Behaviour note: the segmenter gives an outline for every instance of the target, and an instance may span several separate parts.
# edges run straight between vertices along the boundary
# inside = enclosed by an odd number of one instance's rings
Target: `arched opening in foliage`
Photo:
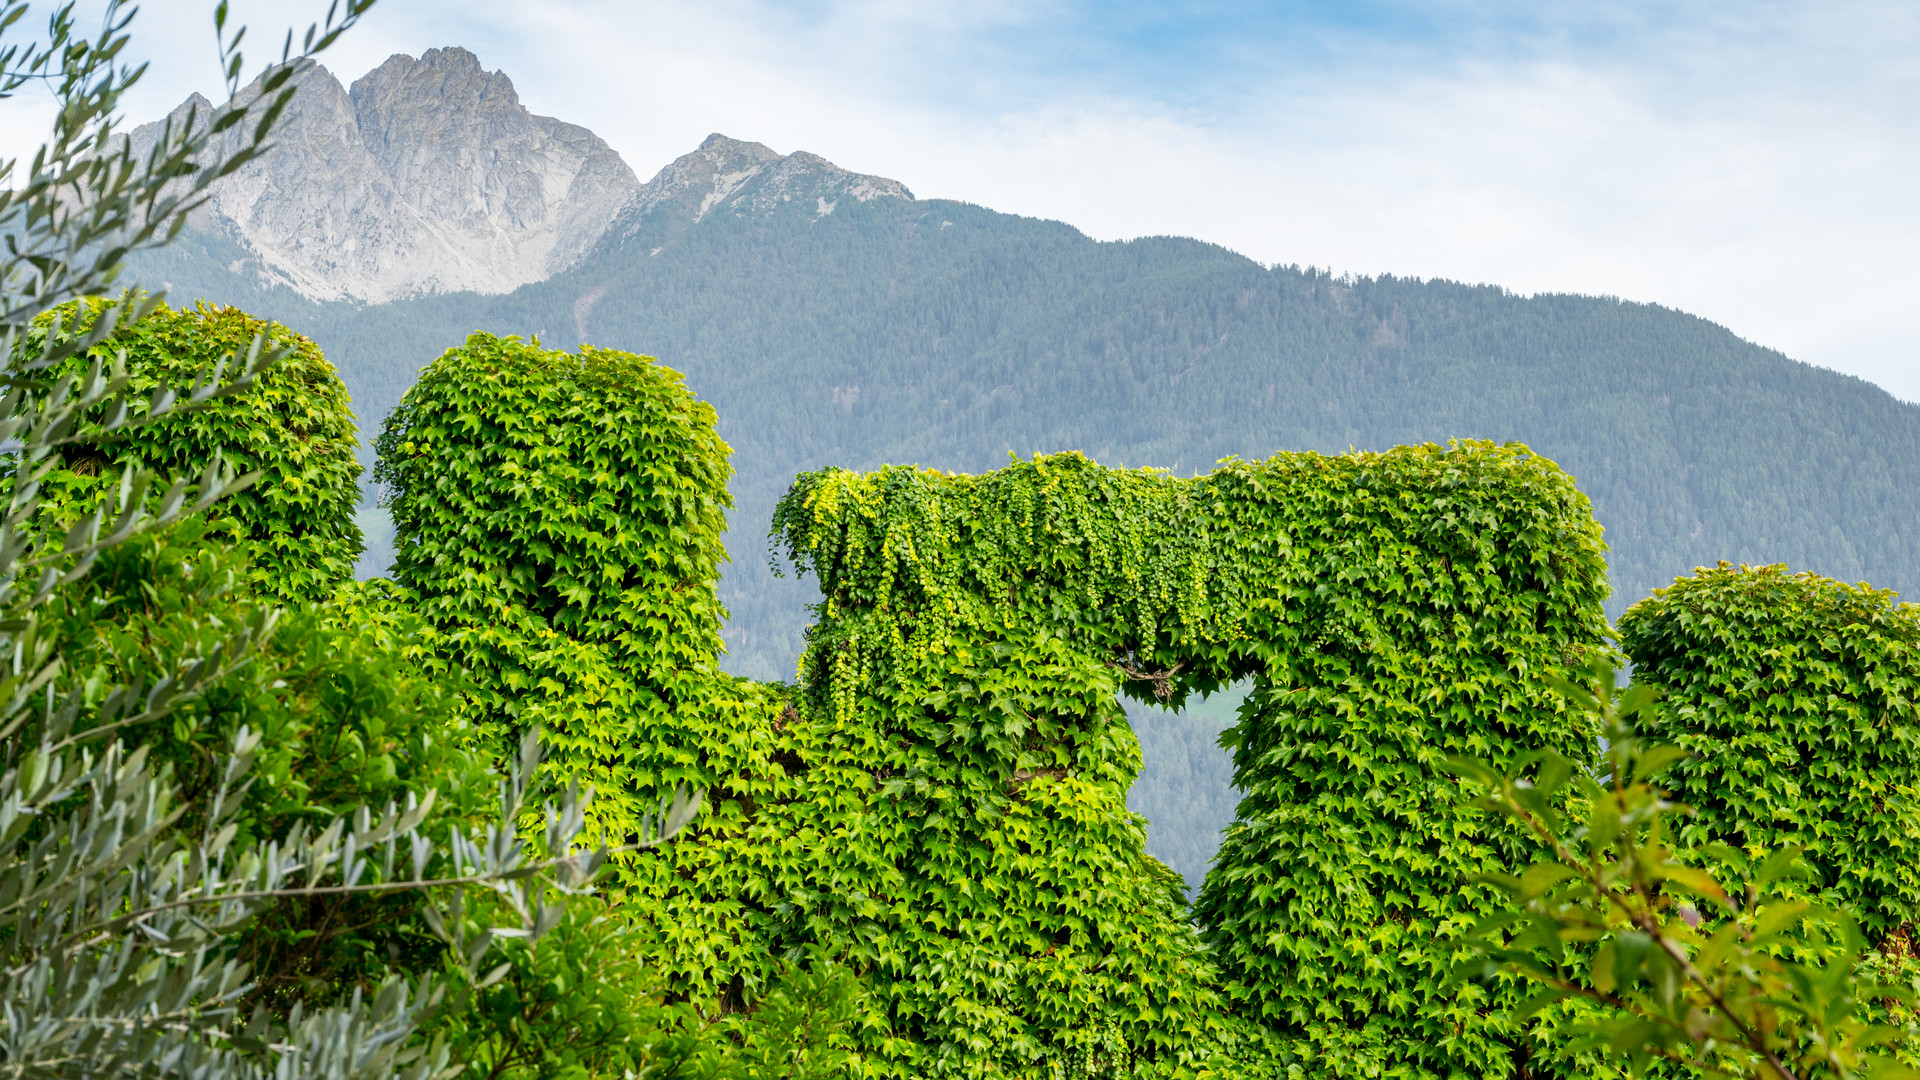
[[[1164,1018],[1182,1011],[1195,1026],[1215,1008],[1263,1021],[1281,1057],[1345,1059],[1445,1073],[1506,1074],[1528,1057],[1529,1033],[1508,1028],[1485,987],[1456,979],[1461,933],[1498,902],[1472,875],[1520,863],[1525,841],[1466,806],[1438,763],[1451,753],[1504,762],[1544,746],[1587,758],[1593,735],[1550,688],[1548,673],[1605,644],[1603,546],[1585,500],[1565,473],[1522,447],[1464,443],[1335,456],[1291,453],[1185,480],[1152,470],[1104,470],[1075,453],[1040,457],[979,477],[904,468],[802,475],[775,523],[799,568],[819,576],[823,597],[801,671],[808,708],[841,731],[858,732],[876,756],[873,814],[896,822],[900,894],[969,926],[991,925],[976,962],[999,974],[993,1003],[1022,1018],[1057,1016],[1069,1002],[1088,1002],[1074,1023],[1110,1026],[1136,1055],[1179,1054]],[[1140,758],[1115,695],[1180,700],[1242,678],[1253,684],[1231,737],[1242,803],[1194,910],[1208,949],[1184,937],[1186,916],[1123,806]]]

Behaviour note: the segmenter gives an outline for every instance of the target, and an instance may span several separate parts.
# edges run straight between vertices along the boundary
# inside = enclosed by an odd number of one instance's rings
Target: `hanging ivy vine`
[[[1068,1050],[1067,1031],[1111,1031],[1117,1064],[1178,1070],[1250,1038],[1236,1019],[1256,1021],[1272,1066],[1328,1075],[1511,1075],[1541,1034],[1508,1027],[1499,990],[1459,981],[1460,934],[1500,902],[1473,875],[1515,864],[1526,842],[1467,808],[1437,765],[1449,753],[1505,762],[1545,745],[1585,757],[1593,741],[1544,678],[1577,653],[1605,648],[1603,544],[1586,500],[1562,471],[1520,446],[1463,443],[1344,455],[1286,454],[1260,462],[1230,461],[1203,478],[1099,468],[1076,453],[1041,457],[979,477],[903,468],[801,475],[776,515],[775,530],[800,570],[818,575],[824,595],[802,664],[804,702],[877,777],[875,808],[900,873],[888,968],[896,1028],[1010,1074]],[[1208,948],[1188,937],[1169,874],[1142,851],[1140,826],[1123,807],[1139,758],[1115,693],[1181,699],[1247,676],[1255,683],[1231,742],[1243,804],[1195,909]]]

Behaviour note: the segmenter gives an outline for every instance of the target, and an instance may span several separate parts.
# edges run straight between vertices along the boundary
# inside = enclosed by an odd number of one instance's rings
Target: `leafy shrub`
[[[233,955],[264,908],[296,898],[407,892],[433,898],[428,920],[471,978],[496,929],[459,915],[465,887],[486,886],[518,917],[514,933],[539,937],[556,909],[527,895],[572,894],[589,882],[604,857],[570,849],[580,821],[573,803],[554,808],[543,861],[511,834],[539,748],[531,741],[502,788],[498,826],[423,835],[431,804],[413,794],[323,822],[302,822],[264,843],[240,835],[266,826],[276,807],[243,797],[261,736],[241,725],[224,744],[193,744],[191,710],[278,644],[275,612],[226,606],[242,562],[154,553],[148,539],[238,492],[245,484],[220,462],[193,462],[199,480],[161,478],[141,455],[119,449],[256,386],[281,351],[252,334],[241,362],[145,397],[121,358],[97,355],[121,331],[133,336],[154,306],[130,294],[119,306],[100,302],[128,255],[174,237],[212,183],[254,157],[290,99],[294,65],[328,47],[372,2],[338,4],[295,52],[290,31],[280,62],[240,97],[242,31],[228,35],[226,4],[213,18],[231,104],[165,127],[143,155],[117,132],[119,102],[146,69],[126,53],[131,10],[108,0],[97,38],[76,35],[72,4],[54,8],[44,38],[17,39],[29,5],[9,0],[0,9],[0,99],[33,82],[55,94],[54,131],[17,184],[0,188],[0,343],[9,389],[0,402],[0,444],[13,482],[0,529],[0,740],[0,985],[8,1070],[22,1076],[135,1074],[195,1077],[430,1080],[446,1068],[445,1049],[409,1037],[441,996],[435,982],[382,978],[375,989],[243,1018],[249,968]],[[189,734],[168,746],[217,778],[183,805],[173,763],[154,750],[176,718]],[[285,585],[298,590],[329,575],[326,532],[309,535],[320,560],[290,559]],[[50,310],[82,300],[87,315],[56,334]],[[126,459],[115,484],[96,477],[116,455]],[[363,785],[387,779],[361,761],[355,778]],[[102,585],[87,574],[116,564],[124,572]],[[147,447],[171,466],[170,444]]]
[[[1460,806],[1438,766],[1448,752],[1476,752],[1504,762],[1548,746],[1579,757],[1598,733],[1554,693],[1545,675],[1569,657],[1603,649],[1605,580],[1598,526],[1569,476],[1521,447],[1469,443],[1347,455],[1285,454],[1185,480],[1151,470],[1102,470],[1075,453],[1043,456],[979,477],[903,468],[802,474],[781,506],[775,526],[801,570],[817,573],[823,594],[802,666],[805,717],[832,732],[821,757],[871,771],[828,800],[875,852],[834,867],[837,891],[873,898],[870,910],[807,909],[810,934],[872,961],[897,1034],[927,1043],[932,1067],[1020,1072],[1046,1066],[1113,1075],[1204,1066],[1326,1075],[1506,1075],[1526,1059],[1528,1035],[1500,1018],[1514,990],[1460,985],[1452,971],[1473,956],[1463,934],[1500,899],[1471,875],[1508,865],[1527,848],[1524,835]],[[1209,949],[1189,938],[1176,877],[1143,854],[1140,825],[1123,806],[1140,761],[1115,693],[1181,698],[1246,676],[1255,683],[1231,740],[1242,803],[1195,910]],[[1244,1031],[1226,1009],[1270,1028]]]
[[[471,1080],[556,1080],[569,1077],[627,1075],[658,1080],[839,1080],[863,1075],[849,1035],[865,1002],[857,978],[832,963],[786,969],[753,1014],[708,1015],[688,1003],[664,1003],[656,979],[641,959],[640,928],[627,922],[620,906],[577,902],[538,943],[509,942],[500,950],[509,968],[503,978],[445,1011],[439,1025]]]
[[[1749,853],[1798,845],[1815,873],[1814,889],[1825,901],[1852,913],[1876,944],[1896,936],[1906,941],[1920,909],[1920,665],[1920,607],[1897,603],[1894,594],[1778,567],[1734,567],[1724,563],[1679,580],[1632,607],[1619,622],[1620,643],[1635,667],[1635,681],[1659,688],[1667,704],[1646,728],[1648,736],[1671,742],[1691,752],[1671,773],[1672,791],[1696,813],[1680,826],[1683,841],[1693,846],[1717,840]]]
[[[685,1010],[663,1005],[632,938],[635,931],[601,903],[576,902],[538,943],[510,941],[500,951],[508,970],[498,982],[476,990],[444,1012],[438,1024],[472,1080],[550,1080],[586,1076],[644,1076],[654,1080],[672,1080],[714,1077],[730,1069],[725,1045]]]
[[[252,487],[226,498],[210,516],[217,529],[211,540],[246,544],[253,560],[247,578],[254,588],[279,599],[316,599],[349,580],[364,543],[354,517],[359,472],[353,417],[343,382],[310,340],[233,308],[202,305],[176,311],[161,303],[137,322],[119,324],[112,335],[48,370],[45,380],[82,373],[89,363],[123,354],[135,426],[70,456],[44,481],[51,514],[72,519],[118,491],[123,469],[152,470],[167,476],[197,476],[219,452],[237,472],[260,472]],[[239,397],[228,397],[142,425],[149,396],[207,378],[222,367],[238,372],[256,338],[286,353]],[[85,334],[107,305],[98,298],[74,302],[42,315],[23,347],[37,353],[58,320],[60,341]]]
[[[493,787],[490,770],[466,749],[456,714],[457,688],[444,673],[429,677],[416,663],[426,644],[418,617],[381,599],[379,584],[349,588],[329,604],[286,607],[258,598],[246,586],[252,572],[244,551],[223,546],[218,527],[194,520],[140,537],[104,554],[78,588],[54,601],[45,620],[67,645],[64,679],[77,683],[158,682],[178,657],[210,654],[231,627],[274,615],[271,634],[236,672],[173,706],[168,715],[124,731],[174,767],[185,797],[195,803],[219,781],[221,755],[242,726],[262,735],[252,786],[234,819],[245,842],[277,835],[302,820],[310,823],[428,789],[437,790],[443,805],[468,817],[483,812]]]
[[[471,674],[473,717],[495,746],[537,725],[549,747],[553,781],[594,785],[591,824],[615,844],[638,831],[659,800],[678,784],[714,789],[690,840],[624,863],[624,916],[650,928],[637,935],[656,978],[715,1015],[743,1010],[779,979],[779,881],[810,865],[792,850],[813,832],[756,817],[762,804],[794,799],[794,782],[777,757],[784,705],[779,692],[729,677],[718,670],[720,607],[713,591],[721,560],[728,467],[711,408],[694,400],[676,374],[642,357],[591,348],[569,355],[520,340],[477,334],[430,365],[382,430],[378,471],[397,524],[397,587],[433,627],[442,664]]]
[[[418,664],[425,647],[418,618],[379,600],[378,587],[343,590],[331,604],[282,608],[253,594],[245,552],[219,543],[223,530],[196,519],[133,539],[101,555],[90,575],[47,605],[45,628],[64,643],[65,668],[55,682],[58,689],[161,684],[184,658],[217,656],[235,626],[270,627],[240,664],[159,715],[117,731],[170,771],[181,803],[180,827],[191,834],[202,827],[226,779],[228,749],[243,730],[259,737],[248,787],[220,811],[242,845],[284,836],[296,826],[315,828],[360,806],[381,806],[434,792],[434,812],[421,824],[434,833],[479,823],[489,811],[496,775],[466,746],[446,673],[430,678]],[[391,969],[419,971],[439,966],[442,945],[420,920],[417,894],[288,899],[262,912],[239,949],[262,993],[276,1002],[323,1000],[376,983]]]

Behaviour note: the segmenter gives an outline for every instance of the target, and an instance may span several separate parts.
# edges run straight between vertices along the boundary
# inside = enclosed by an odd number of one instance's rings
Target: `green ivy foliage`
[[[802,663],[805,714],[833,732],[822,749],[869,767],[864,826],[893,874],[859,878],[874,907],[838,932],[891,997],[891,1028],[935,1048],[954,1073],[1028,1075],[1042,1062],[1096,1073],[1183,1072],[1261,1049],[1267,1064],[1316,1075],[1511,1076],[1535,1049],[1500,1018],[1507,1002],[1453,974],[1473,954],[1461,937],[1500,901],[1471,877],[1514,865],[1525,838],[1464,808],[1438,764],[1451,753],[1504,761],[1543,747],[1586,758],[1594,734],[1553,692],[1545,676],[1579,654],[1606,648],[1604,550],[1587,502],[1564,472],[1520,446],[1463,443],[1336,456],[1290,453],[1184,480],[1158,471],[1101,469],[1076,453],[1044,456],[978,477],[907,468],[803,473],[781,505],[774,526],[798,566],[819,576],[823,597]],[[1140,823],[1123,805],[1140,760],[1115,694],[1163,694],[1172,702],[1246,676],[1255,684],[1230,740],[1244,800],[1196,908],[1207,948],[1187,930],[1176,877],[1143,853]],[[1228,1011],[1263,1023],[1249,1035]]]
[[[429,638],[420,619],[386,600],[379,585],[340,589],[327,604],[278,605],[255,594],[245,552],[222,543],[220,526],[191,518],[175,528],[138,537],[104,554],[89,575],[49,606],[42,625],[62,643],[66,660],[57,683],[86,689],[92,703],[96,688],[121,684],[157,686],[192,657],[221,658],[214,646],[267,608],[280,607],[269,642],[213,686],[177,702],[168,716],[120,731],[173,771],[186,811],[177,827],[196,833],[219,784],[235,734],[244,726],[262,736],[252,782],[231,822],[245,844],[281,837],[301,821],[317,827],[362,805],[378,808],[435,792],[435,824],[477,820],[490,809],[495,779],[486,762],[469,753],[459,714],[457,684],[421,670]],[[418,916],[416,895],[291,900],[267,911],[245,937],[240,950],[263,997],[282,1005],[294,999],[327,1000],[352,987],[373,985],[390,967],[436,966],[441,948]]]
[[[504,976],[490,986],[470,990],[436,1020],[471,1080],[565,1080],[625,1076],[655,1080],[853,1080],[861,1074],[847,1031],[861,1004],[861,985],[849,972],[831,965],[788,971],[752,1014],[707,1014],[688,1001],[665,1002],[657,974],[646,964],[642,928],[627,921],[618,905],[581,900],[570,903],[554,928],[536,944],[512,939],[501,944]]]
[[[713,409],[688,395],[679,374],[633,354],[585,347],[577,354],[542,349],[537,343],[477,333],[430,365],[383,427],[375,478],[387,486],[397,530],[408,539],[398,549],[394,578],[419,592],[425,612],[439,621],[484,622],[505,606],[527,612],[572,638],[614,645],[623,661],[639,664],[668,695],[676,673],[711,670],[723,611],[708,589],[726,555],[720,540],[729,506],[727,449],[716,433]]]
[[[1721,565],[1679,580],[1632,607],[1618,622],[1621,645],[1635,666],[1635,680],[1661,687],[1667,705],[1649,731],[1692,752],[1670,775],[1676,796],[1696,810],[1681,835],[1692,843],[1721,842],[1749,855],[1799,844],[1825,898],[1853,914],[1876,944],[1896,935],[1909,941],[1920,903],[1920,606],[1899,603],[1894,593],[1774,566]]]
[[[708,757],[732,744],[718,714],[738,710],[745,687],[717,669],[723,612],[712,590],[722,562],[729,468],[711,408],[688,395],[678,374],[636,355],[584,347],[578,355],[543,349],[537,343],[477,333],[430,365],[382,429],[376,477],[384,486],[400,539],[393,577],[442,636],[442,655],[475,675],[471,694],[481,727],[510,747],[520,731],[538,725],[548,734],[550,775],[595,785],[594,821],[615,844],[636,833],[662,793],[676,784],[711,786],[716,772]]]
[[[710,407],[691,398],[677,374],[644,357],[589,348],[572,355],[513,338],[477,334],[436,360],[386,423],[377,471],[398,526],[396,584],[434,628],[441,664],[470,673],[469,701],[479,728],[502,745],[530,726],[544,731],[551,780],[593,785],[589,820],[603,838],[617,844],[639,833],[647,815],[676,784],[708,789],[707,809],[689,835],[624,863],[625,918],[648,928],[647,962],[680,995],[723,1013],[742,1010],[773,986],[780,965],[777,877],[804,872],[791,866],[796,849],[817,840],[816,824],[762,819],[757,810],[800,798],[779,759],[781,732],[793,733],[780,693],[719,671],[721,609],[713,591],[722,560],[729,467]],[[832,866],[823,851],[810,860]]]
[[[1467,813],[1434,765],[1455,752],[1501,761],[1544,746],[1579,754],[1592,740],[1546,685],[1545,672],[1604,641],[1602,545],[1586,503],[1563,473],[1522,447],[1478,444],[1229,463],[1205,478],[1100,468],[1075,453],[1041,458],[977,477],[906,468],[802,474],[775,522],[795,563],[820,577],[823,595],[796,693],[728,678],[716,669],[727,448],[677,375],[641,357],[588,348],[574,355],[479,333],[429,366],[381,435],[379,472],[398,524],[397,583],[433,626],[442,663],[469,672],[481,725],[503,734],[537,722],[549,735],[559,775],[595,784],[597,823],[611,839],[630,831],[673,782],[707,786],[710,810],[691,836],[625,865],[624,913],[649,930],[646,959],[680,997],[728,1016],[772,1007],[790,957],[843,964],[866,984],[852,1046],[872,1076],[1243,1075],[1296,1065],[1314,1072],[1511,1073],[1528,1037],[1495,1019],[1503,1002],[1452,978],[1462,933],[1495,899],[1467,878],[1511,863],[1521,849],[1499,827]],[[1180,878],[1144,853],[1142,821],[1124,806],[1141,760],[1117,694],[1183,696],[1247,676],[1256,686],[1233,740],[1247,803],[1199,908],[1207,939],[1188,921]]]
[[[360,471],[355,424],[347,392],[336,371],[311,340],[234,308],[201,304],[190,310],[164,306],[91,351],[45,373],[49,381],[124,351],[131,392],[141,399],[156,389],[184,387],[214,372],[225,359],[229,373],[237,370],[257,334],[272,345],[291,346],[290,353],[243,394],[127,430],[123,438],[69,451],[63,466],[44,481],[50,503],[71,507],[69,518],[86,512],[116,492],[124,465],[156,470],[162,476],[192,481],[219,452],[238,472],[261,471],[254,488],[222,501],[211,514],[218,541],[248,545],[251,587],[282,600],[316,599],[349,580],[364,543],[354,516]],[[71,303],[40,317],[27,349],[34,353],[58,319],[64,337],[91,323],[109,303],[98,299]]]
[[[382,434],[380,471],[399,529],[396,577],[436,628],[448,663],[471,670],[481,722],[504,731],[536,723],[547,733],[557,773],[596,785],[595,819],[610,836],[637,829],[640,817],[673,782],[707,786],[709,808],[692,835],[626,864],[623,914],[652,933],[646,959],[677,993],[724,1016],[780,1008],[790,959],[804,954],[841,962],[877,991],[857,1007],[857,1051],[883,1075],[961,1074],[998,1060],[1030,1071],[1069,1051],[1106,1061],[1120,1014],[1096,1003],[1138,982],[1173,986],[1146,999],[1192,997],[1199,942],[1181,917],[1176,877],[1139,856],[1139,825],[1120,800],[1139,758],[1110,695],[1078,690],[1081,708],[1105,716],[1104,732],[1074,755],[1091,782],[1045,776],[1000,803],[1030,821],[1002,839],[1027,879],[1059,878],[1037,895],[1014,895],[980,850],[957,851],[929,876],[916,869],[929,839],[966,833],[970,807],[932,820],[880,787],[900,770],[894,740],[789,706],[779,688],[760,687],[720,674],[717,600],[727,465],[710,408],[693,401],[675,374],[627,353],[553,353],[533,343],[476,335],[432,364]],[[1013,933],[1026,949],[1034,932],[1024,912],[1049,906],[1045,934],[1061,936],[1051,970],[1062,985],[1030,1011],[1015,986],[1041,973],[1008,971],[997,956]],[[1147,1017],[1164,1049],[1191,1042],[1179,1008]],[[1068,851],[1050,838],[1062,830],[1084,843]],[[1157,915],[1142,930],[1134,915],[1141,906]],[[1124,941],[1114,961],[1103,956],[1107,940]],[[1119,902],[1100,901],[1106,875]]]

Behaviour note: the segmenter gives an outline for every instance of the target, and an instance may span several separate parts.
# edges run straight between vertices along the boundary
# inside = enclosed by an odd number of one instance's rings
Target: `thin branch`
[[[578,865],[582,855],[577,854],[555,858],[530,866],[517,866],[480,874],[432,879],[369,883],[356,885],[312,886],[247,891],[181,898],[120,916],[96,926],[101,931],[121,928],[138,923],[155,914],[176,909],[209,904],[267,899],[331,896],[423,890],[433,888],[486,884],[509,879],[508,875],[531,877],[568,864]],[[601,855],[609,856],[633,853],[658,847],[673,838],[670,834],[615,848],[602,849]],[[97,932],[91,926],[84,933]]]

